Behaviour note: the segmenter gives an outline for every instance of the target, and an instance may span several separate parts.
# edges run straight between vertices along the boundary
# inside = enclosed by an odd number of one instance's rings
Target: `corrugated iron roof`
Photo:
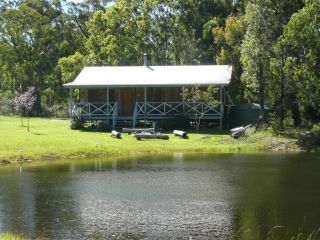
[[[85,67],[73,82],[64,84],[65,87],[81,87],[85,88],[104,87],[157,87],[192,86],[197,85],[201,86],[216,85],[227,85],[230,83],[232,70],[232,66],[224,65],[194,65],[192,66],[115,66]]]

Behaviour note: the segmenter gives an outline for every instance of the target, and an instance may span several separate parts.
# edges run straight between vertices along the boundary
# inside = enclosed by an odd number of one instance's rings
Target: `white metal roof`
[[[195,65],[191,66],[119,66],[113,67],[109,66],[89,67],[84,68],[73,82],[63,85],[66,87],[81,87],[85,88],[100,87],[159,87],[190,86],[197,85],[201,86],[216,85],[227,85],[230,83],[232,70],[232,66],[224,65]]]

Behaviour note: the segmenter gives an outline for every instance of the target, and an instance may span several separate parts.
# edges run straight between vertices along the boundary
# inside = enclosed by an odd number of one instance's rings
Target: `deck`
[[[131,120],[134,128],[138,120],[160,120],[180,117],[192,120],[193,119],[197,119],[201,117],[201,119],[212,119],[221,120],[223,116],[220,106],[212,106],[207,103],[172,102],[136,102],[131,116],[122,116],[119,114],[119,104],[116,102],[106,102],[102,103],[74,103],[70,114],[72,118],[75,118],[83,120],[111,120],[113,128],[116,124],[117,120]]]

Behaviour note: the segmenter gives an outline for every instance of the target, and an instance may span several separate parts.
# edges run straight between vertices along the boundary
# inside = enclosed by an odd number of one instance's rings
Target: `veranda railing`
[[[166,116],[184,116],[190,118],[205,117],[220,118],[221,114],[217,106],[213,106],[207,103],[203,102],[199,103],[179,102],[137,102],[135,106],[133,117],[133,124],[135,125],[137,119],[144,119],[142,118],[148,119],[148,117],[158,117],[160,118]]]
[[[108,120],[112,120],[113,128],[115,125],[118,113],[118,107],[117,102],[107,102],[101,103],[97,102],[93,103],[92,102],[90,103],[75,103],[71,112],[71,114],[73,118],[82,119],[97,119],[101,120],[103,119]]]

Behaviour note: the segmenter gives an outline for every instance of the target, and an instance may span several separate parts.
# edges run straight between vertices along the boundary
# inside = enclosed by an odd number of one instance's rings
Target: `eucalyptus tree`
[[[272,1],[268,0],[255,0],[247,4],[245,19],[247,27],[244,39],[241,48],[241,62],[243,65],[243,72],[241,78],[245,86],[245,97],[251,100],[257,100],[256,95],[258,95],[258,99],[261,109],[260,114],[261,124],[267,123],[267,114],[265,110],[266,93],[271,83],[270,80],[270,59],[272,55],[274,42],[275,42],[275,33],[274,29],[275,23],[275,13],[272,7]]]
[[[75,26],[65,13],[60,0],[55,0],[51,1],[47,0],[42,1],[34,0],[26,0],[22,1],[15,1],[16,5],[8,4],[0,14],[0,61],[1,65],[0,70],[1,77],[0,84],[3,90],[8,89],[13,92],[16,90],[25,91],[29,86],[34,86],[37,99],[36,106],[36,113],[41,113],[43,96],[50,95],[50,103],[46,102],[51,105],[54,97],[60,95],[57,89],[61,89],[61,83],[59,73],[56,68],[59,58],[65,56],[72,54],[79,48],[83,47],[83,42],[77,33]]]
[[[198,50],[196,58],[199,62],[205,64],[213,62],[216,49],[215,48],[214,41],[212,33],[212,28],[222,25],[225,18],[234,10],[235,6],[235,1],[231,0],[202,0],[204,1],[196,0],[177,0],[177,5],[180,14],[179,19],[180,24],[184,27],[188,33],[193,34],[196,45],[196,49]]]
[[[302,109],[310,119],[319,123],[320,117],[320,102],[319,98],[320,94],[320,85],[319,81],[320,75],[320,35],[319,31],[320,27],[320,21],[319,17],[320,11],[320,2],[311,0],[306,2],[306,6],[298,12],[294,14],[286,26],[282,37],[278,40],[277,47],[277,51],[280,52],[283,67],[280,78],[283,79],[284,97],[284,106],[292,110],[295,125],[299,125],[301,121],[300,112]],[[296,107],[292,109],[292,104]]]
[[[82,0],[84,1],[76,2],[68,2],[66,5],[68,14],[76,25],[77,27],[80,31],[83,36],[87,38],[89,37],[89,33],[87,27],[87,23],[93,14],[97,11],[106,9],[113,1],[111,0]]]
[[[244,87],[240,80],[242,72],[242,66],[240,62],[241,46],[244,36],[246,30],[245,23],[243,15],[239,14],[241,15],[236,16],[230,15],[226,20],[224,26],[220,26],[213,28],[212,32],[213,34],[214,40],[218,50],[215,56],[215,60],[217,64],[230,64],[233,68],[232,79],[229,90],[234,100],[242,100],[243,96]]]
[[[300,0],[293,0],[291,1],[275,1],[274,6],[276,13],[276,23],[275,28],[276,34],[278,38],[276,43],[274,47],[274,54],[271,60],[271,67],[273,83],[271,87],[272,88],[276,117],[278,121],[278,126],[282,129],[284,129],[284,122],[287,111],[289,108],[291,110],[295,125],[297,126],[301,123],[299,109],[297,101],[297,95],[298,89],[292,80],[292,73],[289,73],[288,70],[290,59],[286,65],[286,59],[290,50],[285,45],[285,41],[282,35],[284,32],[285,26],[289,21],[294,13],[295,13],[304,6],[304,1]]]

